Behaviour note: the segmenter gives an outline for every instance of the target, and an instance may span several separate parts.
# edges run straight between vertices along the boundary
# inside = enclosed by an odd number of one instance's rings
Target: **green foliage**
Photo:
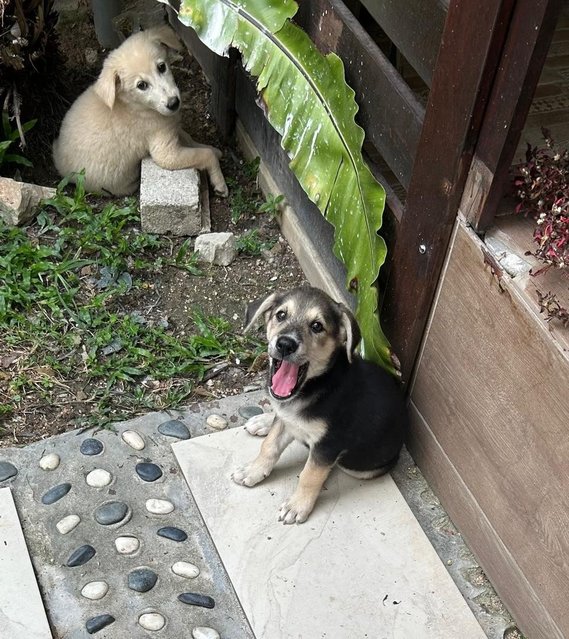
[[[269,121],[281,135],[282,145],[291,159],[290,166],[306,193],[335,228],[334,252],[345,264],[347,272],[346,287],[357,296],[356,314],[363,334],[362,354],[395,372],[388,343],[379,326],[377,278],[386,255],[385,242],[377,233],[381,225],[386,193],[372,175],[362,156],[364,132],[355,122],[357,107],[352,89],[345,83],[342,61],[334,54],[322,55],[304,32],[290,21],[298,9],[293,0],[242,0],[238,3],[221,0],[182,0],[178,16],[184,24],[193,28],[204,44],[219,55],[226,55],[230,47],[238,48],[248,72],[254,77]]]
[[[0,169],[9,164],[16,164],[31,167],[32,163],[28,159],[12,150],[16,142],[20,140],[20,133],[17,127],[12,128],[9,115],[6,111],[2,111],[2,136],[0,140]],[[22,125],[22,130],[25,134],[34,127],[37,121],[34,119]]]
[[[86,420],[100,425],[138,410],[171,407],[184,400],[211,367],[228,360],[249,361],[258,352],[260,344],[233,332],[229,323],[222,318],[205,316],[194,308],[190,312],[193,329],[177,335],[166,318],[154,318],[129,309],[129,296],[143,288],[154,270],[175,267],[193,275],[199,271],[188,241],[184,242],[171,257],[163,257],[170,245],[152,235],[140,232],[132,225],[139,218],[134,200],[126,199],[121,205],[109,201],[97,211],[84,192],[83,175],[79,175],[72,194],[64,192],[69,180],[64,180],[53,198],[45,202],[33,231],[7,227],[0,222],[0,345],[0,351],[11,349],[27,353],[25,369],[9,378],[9,395],[14,406],[32,388],[48,397],[58,378],[78,381],[92,393],[90,401],[94,406]],[[0,417],[11,414],[10,402],[0,405]]]
[[[252,229],[242,234],[236,241],[236,246],[238,251],[243,254],[255,257],[261,255],[262,251],[271,249],[275,242],[271,241],[262,240],[257,229]]]
[[[284,200],[284,195],[282,194],[277,195],[271,194],[266,195],[266,201],[258,207],[258,213],[268,213],[269,215],[276,216],[280,211],[280,207]]]

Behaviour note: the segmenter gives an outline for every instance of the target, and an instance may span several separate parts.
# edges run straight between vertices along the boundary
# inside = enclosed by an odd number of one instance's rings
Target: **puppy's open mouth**
[[[302,365],[298,365],[288,361],[270,358],[270,393],[277,399],[287,399],[293,396],[301,386],[306,374],[308,367],[308,363]]]

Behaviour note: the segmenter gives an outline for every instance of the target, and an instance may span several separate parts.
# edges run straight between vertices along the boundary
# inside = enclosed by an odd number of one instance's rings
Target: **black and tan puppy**
[[[245,426],[250,433],[261,435],[268,434],[256,459],[233,473],[232,478],[236,483],[250,487],[259,483],[270,474],[285,448],[296,438],[309,447],[309,456],[294,494],[281,507],[278,518],[286,524],[301,523],[308,518],[324,483],[335,464],[350,475],[363,479],[376,477],[389,471],[396,463],[402,446],[407,422],[407,413],[399,384],[388,372],[356,355],[354,351],[360,339],[360,331],[354,316],[345,306],[334,301],[321,290],[310,287],[300,287],[287,292],[277,292],[251,304],[247,310],[246,331],[262,316],[265,322],[270,363],[268,391],[275,414],[264,413],[249,420]]]

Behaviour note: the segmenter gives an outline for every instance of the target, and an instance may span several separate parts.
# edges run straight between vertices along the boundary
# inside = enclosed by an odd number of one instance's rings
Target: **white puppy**
[[[206,170],[216,193],[225,197],[228,191],[219,163],[221,152],[213,147],[197,144],[180,128],[180,93],[169,68],[166,47],[179,48],[180,44],[172,29],[164,26],[137,33],[131,36],[107,57],[98,80],[78,97],[64,118],[58,139],[53,144],[53,154],[56,168],[62,176],[85,169],[85,187],[90,192],[123,195],[132,194],[139,185],[141,160],[149,155],[161,168],[170,169],[194,168]]]

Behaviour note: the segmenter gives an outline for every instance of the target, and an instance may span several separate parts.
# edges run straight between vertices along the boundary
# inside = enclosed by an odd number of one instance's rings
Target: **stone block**
[[[237,254],[236,243],[234,234],[229,232],[220,232],[218,233],[209,233],[203,234],[197,237],[195,243],[195,250],[198,254],[201,261],[223,266],[228,266],[235,258]]]
[[[55,189],[22,182],[18,182],[10,178],[0,177],[0,217],[10,226],[15,226],[23,224],[31,220],[34,216],[41,200],[55,196]]]
[[[209,207],[203,205],[200,175],[198,171],[194,169],[169,170],[159,167],[149,157],[142,160],[140,192],[141,226],[143,231],[158,234],[170,234],[180,236],[196,236],[201,232],[210,230]]]

